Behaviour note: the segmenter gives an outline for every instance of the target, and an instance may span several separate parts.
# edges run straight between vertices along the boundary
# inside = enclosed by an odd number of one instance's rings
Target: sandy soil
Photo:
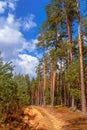
[[[81,115],[83,114],[79,111],[78,110],[74,112],[73,111],[72,112],[70,108],[58,106],[54,107],[48,106],[29,106],[20,110],[19,112],[7,115],[5,121],[6,122],[1,123],[0,121],[0,130],[87,130],[87,115]]]
[[[32,107],[27,107],[24,112],[24,116],[23,121],[27,123],[28,125],[29,123],[30,129],[31,130],[87,130],[87,116],[83,116],[79,111],[74,112],[67,108],[57,107],[53,107],[47,106],[49,107],[34,106],[30,106]]]
[[[65,123],[61,118],[61,114],[60,113],[58,114],[57,112],[57,115],[59,119],[56,118],[54,114],[53,116],[53,113],[49,110],[43,107],[39,107],[34,106],[27,108],[26,108],[24,112],[24,116],[25,115],[23,120],[25,121],[23,122],[29,123],[31,128],[31,129],[38,130],[64,130],[62,128],[65,124]],[[28,118],[30,117],[35,117],[33,118]]]

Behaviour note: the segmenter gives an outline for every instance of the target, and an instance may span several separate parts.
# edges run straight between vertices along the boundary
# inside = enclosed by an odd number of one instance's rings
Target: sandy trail
[[[36,108],[43,116],[45,121],[49,128],[49,130],[62,130],[62,126],[66,125],[65,124],[65,123],[61,118],[61,114],[58,114],[57,112],[57,114],[59,118],[58,120],[55,116],[56,115],[52,115],[54,114],[52,113],[46,109],[42,107],[36,107]]]
[[[61,114],[58,115],[57,113],[58,118],[56,118],[56,116],[52,113],[54,112],[52,112],[47,109],[46,108],[37,106],[38,107],[34,106],[31,106],[33,107],[26,108],[24,112],[25,116],[24,117],[24,121],[30,124],[31,127],[32,125],[31,130],[64,130],[62,128],[65,124],[65,123],[61,118]],[[30,118],[30,117],[34,117],[35,118]]]

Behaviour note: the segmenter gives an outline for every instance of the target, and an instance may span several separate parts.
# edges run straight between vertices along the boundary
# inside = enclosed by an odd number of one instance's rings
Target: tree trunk
[[[62,70],[62,59],[60,59],[60,92],[61,96],[60,94],[61,98],[60,96],[61,102],[61,106],[63,103],[63,83]]]
[[[50,76],[51,82],[50,86],[51,84],[50,92],[51,104],[52,106],[52,99],[53,87],[53,73],[51,71]]]
[[[69,45],[68,56],[68,66],[72,61],[72,20],[71,22],[68,16],[66,10],[66,3],[67,5],[66,0],[64,4],[64,9],[66,17],[66,24],[67,28],[68,38],[67,44]],[[66,92],[68,93],[68,104],[70,107],[70,92]],[[70,91],[70,86],[71,85],[67,84],[68,89],[66,90]]]
[[[79,4],[78,0],[76,0],[77,11],[78,19],[78,41],[79,47],[80,61],[80,68],[81,82],[81,93],[82,107],[82,111],[84,115],[86,112],[86,100],[85,87],[84,74],[84,64],[83,59],[83,55],[82,51],[83,53],[82,48],[82,44],[81,31],[80,18],[79,5]]]
[[[55,83],[56,75],[56,71],[54,69],[53,73],[53,77],[52,82],[53,80],[52,85],[52,103],[51,103],[53,107],[54,103],[54,99],[55,89]]]
[[[72,97],[72,107],[73,111],[75,107],[75,99],[73,95]]]
[[[44,56],[44,66],[43,70],[44,76],[44,82],[43,95],[43,105],[46,105],[45,96],[46,84],[46,61]]]
[[[37,90],[37,105],[41,104],[40,103],[40,79],[39,82]]]
[[[66,4],[67,4],[65,0],[64,5],[64,10],[66,17],[66,24],[68,36],[68,39],[67,44],[69,45],[68,58],[68,64],[71,63],[72,59],[72,20],[71,22],[67,14],[66,9]]]
[[[66,107],[67,103],[67,96],[66,89],[66,85],[64,85],[64,104]]]

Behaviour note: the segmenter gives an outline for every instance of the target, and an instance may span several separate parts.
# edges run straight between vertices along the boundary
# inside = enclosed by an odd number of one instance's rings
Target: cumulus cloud
[[[37,40],[35,39],[28,40],[26,39],[21,31],[21,29],[24,29],[24,31],[28,31],[32,28],[36,27],[36,23],[34,21],[34,15],[31,14],[31,15],[25,18],[21,18],[17,19],[15,18],[14,14],[11,13],[13,12],[8,12],[8,14],[7,16],[3,15],[1,15],[0,20],[0,50],[5,61],[14,61],[12,62],[16,65],[15,70],[16,73],[26,74],[26,73],[30,75],[30,77],[36,76],[35,75],[35,66],[39,65],[38,64],[38,58],[31,55],[28,53],[35,52],[36,48],[36,44]],[[0,13],[4,14],[7,8],[12,9],[10,10],[15,10],[15,4],[16,0],[10,1],[12,0],[8,0],[4,1],[0,1]],[[27,50],[28,54],[25,54],[25,50]]]
[[[15,3],[10,1],[0,1],[0,13],[3,14],[7,8],[12,9],[10,10],[15,10]]]
[[[11,2],[9,2],[8,7],[12,9],[13,10],[15,10],[15,4]]]
[[[7,5],[6,2],[0,1],[0,13],[4,13],[5,9]]]
[[[35,39],[33,39],[29,41],[26,40],[23,35],[21,31],[20,30],[22,25],[21,24],[19,20],[16,20],[13,14],[8,14],[8,17],[7,18],[3,17],[0,18],[0,45],[1,43],[0,49],[2,52],[5,58],[9,58],[10,60],[13,56],[13,58],[17,57],[18,53],[26,49],[30,51],[30,52],[34,51],[36,47],[35,44],[38,41]]]
[[[38,25],[34,22],[34,18],[35,16],[31,14],[31,15],[26,17],[22,19],[20,19],[22,22],[21,21],[23,29],[26,31],[30,30],[32,28],[37,26]]]
[[[28,48],[30,52],[34,52],[36,49],[36,44],[38,40],[36,39],[32,39],[26,44],[24,45],[26,46],[27,44],[27,50]],[[24,48],[25,48],[25,47],[24,47]]]
[[[3,17],[0,18],[0,49],[3,54],[5,58],[9,59],[13,57],[13,58],[17,56],[18,55],[18,51],[23,45],[25,41],[25,40],[22,33],[21,33],[19,29],[20,27],[20,23],[15,20],[14,15],[10,14],[9,13],[7,18]]]
[[[28,50],[28,52],[32,52],[35,51],[36,47],[37,40],[36,39],[32,39],[29,41],[26,40],[23,35],[21,31],[20,32],[21,24],[19,21],[20,20],[16,20],[13,14],[8,14],[8,15],[7,19],[6,17],[1,17],[0,20],[0,50],[2,53],[2,55],[6,61],[10,60],[14,62],[13,63],[17,66],[15,68],[15,72],[18,73],[26,74],[26,73],[30,75],[30,77],[36,76],[35,75],[35,65],[36,67],[38,63],[38,59],[36,57],[28,55],[29,54],[23,54],[24,50]],[[22,53],[21,55],[18,53]]]
[[[36,66],[37,66],[39,62],[37,58],[33,56],[26,54],[22,54],[21,56],[21,53],[18,57],[20,58],[18,59],[17,59],[14,61],[16,66],[17,63],[16,70],[17,73],[25,74],[29,74],[31,78],[34,77],[35,77],[36,73],[35,75]]]

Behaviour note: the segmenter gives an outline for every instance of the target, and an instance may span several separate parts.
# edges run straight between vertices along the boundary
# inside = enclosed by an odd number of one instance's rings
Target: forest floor
[[[7,123],[4,127],[4,124],[1,128],[0,126],[0,130],[87,130],[87,115],[83,116],[81,112],[77,110],[77,111],[74,112],[69,109],[70,108],[57,106],[56,107],[46,106],[47,107],[43,106],[30,106],[28,107],[22,108],[24,109],[20,112],[19,116],[18,114],[16,115],[9,115],[6,120],[6,124]]]

